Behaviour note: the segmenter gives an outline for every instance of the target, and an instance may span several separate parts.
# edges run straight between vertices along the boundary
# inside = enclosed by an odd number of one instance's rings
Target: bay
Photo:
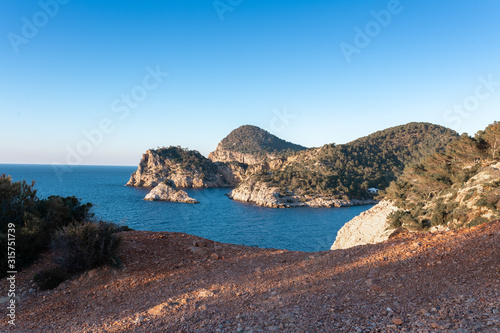
[[[148,189],[127,187],[123,186],[137,167],[129,166],[73,166],[64,174],[57,173],[52,165],[24,165],[0,164],[0,172],[12,176],[14,181],[25,180],[29,182],[34,181],[39,197],[46,197],[51,195],[68,196],[75,196],[85,202],[91,202],[94,206],[93,211],[100,219],[125,225],[137,230],[182,232],[221,242],[253,246],[311,252],[328,250],[334,241],[338,230],[353,217],[372,207],[372,205],[340,208],[303,208],[281,209],[266,208],[230,200],[224,195],[231,190],[222,188],[206,189],[189,189],[185,191],[201,203],[196,205],[180,203],[143,201],[144,196],[148,193]]]

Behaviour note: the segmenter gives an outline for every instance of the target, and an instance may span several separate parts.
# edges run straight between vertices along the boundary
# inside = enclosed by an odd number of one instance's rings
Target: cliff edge
[[[178,147],[170,147],[153,150],[147,150],[142,157],[137,170],[133,173],[126,185],[138,187],[154,187],[163,182],[168,180],[174,183],[176,187],[182,188],[234,187],[240,181],[242,176],[245,172],[244,168],[234,163],[233,164],[215,163],[204,157],[198,151],[192,151]]]

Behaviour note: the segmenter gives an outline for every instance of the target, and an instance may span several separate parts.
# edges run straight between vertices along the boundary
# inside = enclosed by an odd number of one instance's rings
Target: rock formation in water
[[[195,204],[200,202],[188,196],[188,195],[185,191],[176,189],[173,187],[164,183],[161,183],[154,188],[145,196],[144,200],[151,201],[166,201],[186,203]]]
[[[132,174],[130,180],[125,185],[139,187],[153,187],[165,181],[170,180],[179,188],[198,188],[221,187],[233,187],[238,183],[245,172],[245,168],[235,163],[215,163],[207,159],[196,151],[190,151],[177,147],[171,147],[153,150],[149,150],[143,155],[137,170]]]

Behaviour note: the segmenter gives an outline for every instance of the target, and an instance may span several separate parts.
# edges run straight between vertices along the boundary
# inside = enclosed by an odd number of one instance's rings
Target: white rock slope
[[[161,183],[148,193],[144,199],[148,201],[167,201],[188,203],[195,204],[200,202],[195,199],[190,198],[186,192],[182,190],[178,190],[174,188],[163,183]]]
[[[387,216],[398,208],[388,201],[382,201],[370,209],[357,216],[343,226],[338,233],[335,241],[330,250],[341,249],[345,249],[359,245],[372,244],[378,243],[387,240],[394,229],[390,227],[387,221]]]

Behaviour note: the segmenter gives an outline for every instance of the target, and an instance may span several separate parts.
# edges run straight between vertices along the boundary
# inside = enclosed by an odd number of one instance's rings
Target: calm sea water
[[[254,246],[313,252],[329,249],[333,242],[339,229],[352,218],[373,206],[363,206],[343,208],[311,208],[277,209],[260,207],[230,200],[225,195],[230,189],[218,189],[186,190],[190,196],[199,200],[200,204],[195,205],[169,202],[150,202],[142,200],[149,190],[123,186],[137,167],[97,166],[73,166],[70,172],[59,178],[51,165],[20,165],[0,164],[0,174],[4,173],[11,176],[16,181],[22,180],[35,181],[39,197],[46,197],[50,195],[70,196],[74,195],[84,202],[90,202],[94,204],[93,212],[102,219],[126,225],[137,230],[184,232],[221,242]]]

